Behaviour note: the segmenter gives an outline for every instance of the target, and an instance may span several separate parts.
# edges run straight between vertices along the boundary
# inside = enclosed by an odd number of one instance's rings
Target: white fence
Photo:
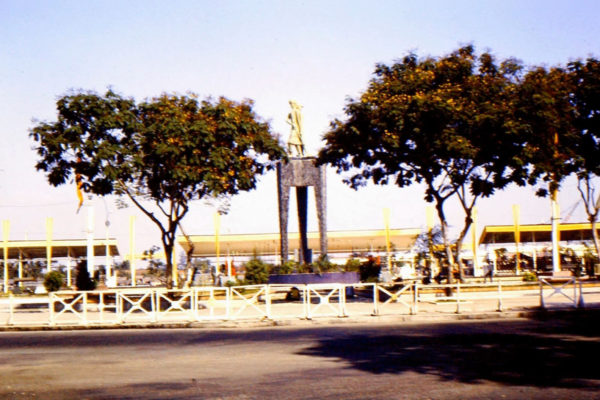
[[[308,319],[324,317],[344,317],[438,313],[459,313],[496,312],[523,307],[582,307],[584,303],[584,292],[581,281],[574,279],[558,283],[541,279],[539,287],[531,286],[525,291],[521,285],[482,284],[424,285],[417,283],[393,286],[370,283],[358,284],[276,285],[260,285],[232,287],[195,287],[187,290],[159,288],[126,288],[97,291],[62,291],[50,293],[47,297],[10,297],[0,299],[0,325],[23,326],[71,326],[76,325],[93,326],[171,323],[178,324],[206,321]],[[596,296],[600,301],[600,287],[594,292],[587,291],[586,296]]]

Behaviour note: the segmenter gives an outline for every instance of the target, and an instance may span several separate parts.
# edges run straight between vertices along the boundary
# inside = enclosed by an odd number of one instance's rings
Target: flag
[[[82,190],[82,183],[81,178],[79,174],[76,174],[75,179],[77,196],[79,201],[77,210],[77,214],[79,212],[82,206],[84,199],[83,193]]]

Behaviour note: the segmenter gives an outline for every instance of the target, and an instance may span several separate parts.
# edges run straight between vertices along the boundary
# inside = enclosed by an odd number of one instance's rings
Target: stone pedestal
[[[297,200],[300,243],[300,263],[311,262],[311,256],[308,248],[307,227],[307,212],[308,186],[314,187],[320,238],[320,254],[327,255],[326,199],[326,178],[324,166],[316,167],[314,157],[304,157],[302,158],[290,158],[288,162],[279,162],[277,166],[278,194],[280,234],[280,247],[282,263],[288,260],[288,221],[290,188],[295,186]]]

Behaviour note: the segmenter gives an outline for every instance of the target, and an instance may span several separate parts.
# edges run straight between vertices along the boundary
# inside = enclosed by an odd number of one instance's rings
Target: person
[[[288,118],[287,122],[290,124],[291,128],[290,136],[288,142],[288,154],[293,155],[293,149],[295,152],[297,157],[304,157],[304,144],[302,138],[302,117],[301,112],[302,106],[290,99],[289,103],[292,109],[292,111],[288,114]]]
[[[484,282],[485,284],[487,281],[488,276],[490,278],[490,282],[493,282],[493,275],[494,269],[493,264],[489,263],[487,263],[485,267]]]

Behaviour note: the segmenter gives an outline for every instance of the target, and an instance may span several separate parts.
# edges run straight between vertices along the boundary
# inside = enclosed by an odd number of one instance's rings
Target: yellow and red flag
[[[83,204],[84,198],[82,190],[82,185],[81,176],[78,174],[76,174],[75,179],[77,196],[79,201],[77,210],[77,214],[79,212]]]

